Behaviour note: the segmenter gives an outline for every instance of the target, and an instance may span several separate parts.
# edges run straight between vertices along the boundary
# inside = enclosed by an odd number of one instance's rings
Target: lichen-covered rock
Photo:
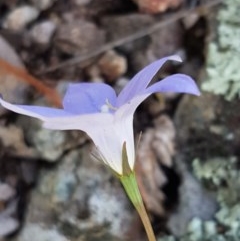
[[[224,6],[219,12],[217,17],[218,21],[217,33],[216,34],[218,37],[217,41],[213,41],[209,43],[207,57],[207,66],[206,64],[207,77],[206,81],[202,85],[202,89],[213,93],[217,95],[223,95],[226,99],[230,100],[239,95],[240,93],[240,82],[239,71],[240,61],[239,57],[240,53],[240,29],[239,25],[240,23],[240,19],[236,17],[238,10],[240,7],[240,0],[235,0],[230,2],[228,1],[224,2]]]
[[[35,119],[29,119],[28,117],[21,117],[18,119],[20,120],[20,124],[23,128],[25,135],[25,137],[28,143],[35,148],[40,158],[48,161],[53,162],[57,161],[64,152],[64,151],[67,147],[66,145],[68,137],[68,132],[58,131],[45,129],[43,128],[41,123]],[[29,120],[27,121],[26,122],[26,118]]]
[[[182,153],[189,162],[197,157],[206,158],[210,156],[222,155],[227,156],[239,151],[238,145],[240,138],[239,120],[240,114],[238,111],[232,111],[237,109],[239,105],[239,100],[227,101],[220,97],[209,93],[203,93],[201,97],[197,98],[189,96],[185,96],[180,103],[175,114],[175,123],[177,131],[177,140],[178,146]]]
[[[205,189],[199,181],[193,176],[182,162],[182,160],[177,160],[176,165],[178,166],[178,170],[181,177],[182,182],[180,186],[179,195],[180,195],[179,200],[179,205],[174,213],[170,217],[168,223],[168,227],[172,233],[177,237],[181,237],[187,232],[189,228],[188,226],[192,219],[195,218],[195,220],[209,220],[213,218],[218,206],[215,199],[213,195]]]
[[[109,224],[109,229],[112,234],[118,236],[116,237],[121,237],[129,231],[129,227],[125,224],[130,224],[129,220],[133,220],[131,216],[130,211],[125,202],[126,201],[124,196],[118,194],[117,191],[118,189],[114,190],[110,185],[106,185],[102,188],[100,188],[93,193],[89,199],[89,211],[91,214],[91,218],[96,224],[104,226],[104,225]]]
[[[187,232],[178,240],[183,241],[236,241],[240,239],[240,223],[239,225],[240,207],[239,203],[240,197],[240,173],[236,157],[231,156],[229,157],[214,157],[203,162],[203,160],[195,159],[193,163],[193,169],[195,174],[200,181],[204,182],[205,186],[215,193],[219,205],[219,209],[212,220],[204,221],[199,218],[193,218],[188,225]],[[175,241],[176,239],[172,236],[166,236],[160,240],[163,241]]]
[[[28,224],[23,230],[23,232],[21,232],[17,240],[22,241],[32,241],[34,237],[34,240],[37,241],[48,241],[52,240],[63,241],[68,241],[68,239],[58,232],[54,227],[50,229],[42,227],[44,225],[40,225]]]
[[[235,31],[239,28],[235,21],[239,21],[234,13],[238,8],[240,0],[229,2],[223,2],[228,5],[223,7],[218,14],[219,25],[212,25],[217,29],[218,42],[211,42],[207,58],[207,67],[209,82],[203,78],[203,89],[207,86],[211,88],[210,93],[203,93],[201,98],[193,98],[190,96],[185,96],[180,103],[175,114],[175,121],[177,132],[179,149],[184,158],[190,164],[194,158],[193,167],[193,171],[195,175],[204,186],[215,195],[219,207],[211,220],[205,221],[201,218],[194,218],[190,219],[186,222],[187,230],[180,239],[170,236],[162,238],[163,241],[173,240],[190,241],[235,241],[239,240],[239,212],[240,208],[239,203],[239,185],[240,175],[238,163],[235,157],[232,157],[233,153],[238,153],[240,136],[239,130],[239,112],[237,111],[239,104],[239,99],[236,98],[231,101],[226,101],[220,96],[214,95],[220,91],[225,98],[232,98],[236,96],[239,91],[238,84],[240,79],[237,75],[239,67],[238,63],[239,49],[236,49],[239,43],[238,32],[231,38],[233,40],[228,42],[226,36],[220,35],[219,28],[224,22],[224,27],[221,31],[230,31],[225,28],[227,23],[229,28],[234,27]],[[211,56],[211,51],[215,52]]]
[[[23,228],[22,235],[30,232],[29,225],[33,225],[35,230],[43,228],[43,234],[47,231],[47,234],[52,233],[51,229],[60,236],[66,237],[70,240],[105,240],[107,235],[109,240],[121,238],[129,231],[133,217],[128,200],[123,191],[119,182],[113,178],[112,174],[101,163],[90,160],[89,151],[89,146],[85,146],[77,151],[71,151],[64,157],[56,168],[52,170],[43,170],[36,188],[32,193],[31,200],[26,218],[26,226]],[[23,241],[20,236],[19,241]]]

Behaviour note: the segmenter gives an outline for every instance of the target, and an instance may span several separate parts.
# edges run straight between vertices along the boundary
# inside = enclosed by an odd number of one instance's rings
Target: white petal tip
[[[182,62],[182,60],[180,56],[178,55],[171,55],[173,56],[169,56],[169,60],[177,61],[178,62]]]

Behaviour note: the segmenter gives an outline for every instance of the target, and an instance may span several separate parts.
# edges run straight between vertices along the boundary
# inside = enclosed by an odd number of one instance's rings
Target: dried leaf
[[[166,116],[160,116],[155,122],[155,128],[150,128],[144,133],[143,133],[141,142],[139,143],[139,147],[137,155],[137,162],[136,169],[138,173],[138,180],[141,192],[145,203],[148,210],[158,215],[164,215],[164,210],[162,204],[165,198],[163,192],[162,194],[161,188],[167,181],[165,176],[161,169],[159,164],[171,167],[172,163],[172,157],[174,154],[174,144],[175,132],[173,124],[171,120]]]
[[[155,120],[156,131],[154,133],[154,138],[152,141],[152,147],[157,156],[158,160],[164,165],[168,166],[169,168],[172,164],[172,157],[174,154],[175,150],[174,145],[175,133],[175,129],[173,124],[171,120],[166,116],[161,116],[161,117]]]

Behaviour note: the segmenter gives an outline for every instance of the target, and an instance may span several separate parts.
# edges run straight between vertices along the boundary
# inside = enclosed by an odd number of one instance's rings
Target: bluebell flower
[[[80,130],[86,132],[93,141],[97,148],[101,160],[115,172],[120,175],[124,174],[123,155],[129,167],[133,172],[135,160],[135,151],[133,131],[133,116],[136,109],[147,97],[154,93],[159,92],[189,93],[195,95],[201,95],[195,83],[189,76],[182,74],[175,74],[167,77],[149,86],[151,80],[167,60],[182,61],[178,56],[169,56],[154,62],[149,65],[136,74],[117,96],[113,88],[107,84],[101,83],[78,83],[70,84],[63,99],[63,109],[51,108],[38,106],[20,105],[15,105],[0,99],[1,105],[14,112],[33,117],[41,120],[45,128],[57,130]]]

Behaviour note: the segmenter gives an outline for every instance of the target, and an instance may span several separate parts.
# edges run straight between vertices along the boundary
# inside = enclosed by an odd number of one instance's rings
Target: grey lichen
[[[217,41],[210,42],[208,47],[207,62],[206,70],[207,72],[207,77],[206,81],[202,85],[202,89],[213,93],[219,95],[223,95],[227,100],[231,100],[236,96],[240,94],[240,74],[239,70],[240,62],[240,20],[239,16],[240,6],[240,0],[233,0],[231,1],[227,1],[223,4],[225,5],[219,12],[217,17],[218,21],[217,34],[218,38]]]
[[[239,241],[240,239],[240,172],[237,161],[237,158],[233,157],[225,158],[219,158],[217,157],[203,162],[197,159],[193,161],[193,170],[197,178],[201,181],[216,195],[219,205],[219,209],[215,215],[215,220],[203,221],[196,218],[192,219],[188,226],[188,231],[179,241]],[[173,236],[167,236],[160,239],[162,241],[177,241]]]

